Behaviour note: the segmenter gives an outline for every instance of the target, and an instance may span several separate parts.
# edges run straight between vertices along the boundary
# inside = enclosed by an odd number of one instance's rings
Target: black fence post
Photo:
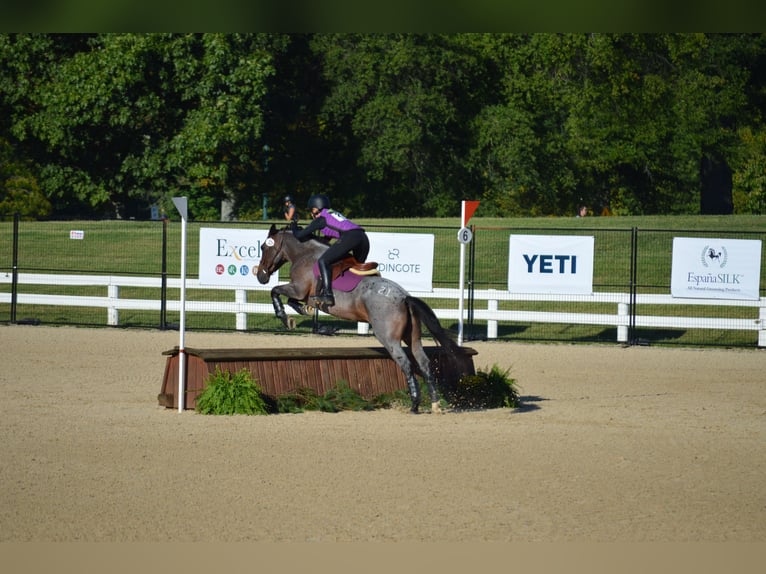
[[[474,327],[475,288],[475,244],[477,239],[475,226],[471,224],[472,240],[469,244],[468,286],[468,292],[467,321],[471,338],[475,338]]]
[[[16,323],[18,288],[18,257],[19,227],[20,215],[18,212],[14,214],[13,229],[12,277],[11,300],[10,319],[11,323]]]
[[[629,320],[628,341],[630,345],[634,345],[638,344],[636,329],[636,320],[637,284],[638,246],[638,227],[631,227],[631,247],[630,270]]]

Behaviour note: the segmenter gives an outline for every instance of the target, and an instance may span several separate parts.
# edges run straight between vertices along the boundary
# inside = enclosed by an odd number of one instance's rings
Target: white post
[[[628,326],[626,325],[618,324],[617,329],[617,342],[624,343],[628,341]],[[628,317],[629,305],[626,303],[618,303],[618,322],[622,322],[624,318]]]
[[[766,307],[759,307],[759,317],[760,327],[758,333],[758,347],[766,347]]]
[[[108,309],[108,326],[115,326],[119,325],[119,311],[116,306],[116,301],[119,297],[119,286],[114,284],[108,284],[108,296],[111,305]],[[111,303],[113,299],[114,303]]]
[[[238,310],[236,313],[236,330],[247,330],[247,315],[244,311]],[[247,302],[247,295],[246,290],[242,289],[235,289],[235,302],[238,307],[242,308]]]
[[[186,365],[185,342],[185,307],[186,295],[185,291],[186,283],[186,228],[188,209],[188,201],[186,197],[173,198],[173,202],[182,218],[181,237],[181,278],[180,301],[179,344],[179,352],[178,356],[179,366],[178,395],[178,412],[183,413],[185,401],[185,377]]]
[[[488,319],[487,324],[487,339],[496,339],[498,335],[498,321],[495,319]],[[490,312],[498,310],[498,299],[489,299],[487,303],[487,307]]]

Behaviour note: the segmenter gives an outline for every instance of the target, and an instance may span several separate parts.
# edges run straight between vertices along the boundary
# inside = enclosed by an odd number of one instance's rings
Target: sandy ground
[[[476,368],[502,366],[518,381],[526,409],[413,415],[401,410],[354,413],[216,417],[162,408],[156,403],[166,358],[160,353],[178,344],[178,332],[0,325],[0,437],[0,542],[142,542],[479,541],[614,542],[766,542],[766,352],[758,350],[625,348],[619,346],[547,345],[488,342],[465,343],[477,350]],[[185,337],[188,347],[236,347],[375,346],[372,337],[336,337],[192,332]]]

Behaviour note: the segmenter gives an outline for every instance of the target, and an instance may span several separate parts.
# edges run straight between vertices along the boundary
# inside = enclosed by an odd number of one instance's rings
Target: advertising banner
[[[381,275],[399,284],[408,291],[432,291],[434,240],[434,234],[415,234],[368,232],[370,243],[370,252],[366,261],[374,261],[378,263],[378,269]]]
[[[761,257],[761,241],[711,238],[687,238],[675,237],[673,243],[671,281],[671,296],[682,298],[727,299],[758,300],[759,296]]]
[[[273,274],[267,285],[261,285],[256,278],[257,267],[261,257],[261,246],[268,237],[268,229],[200,228],[199,240],[199,281],[201,285],[212,286],[223,286],[249,289],[260,288],[272,288],[278,284],[278,273]]]
[[[508,278],[508,291],[514,293],[579,294],[592,294],[594,250],[594,236],[558,236],[510,235]]]

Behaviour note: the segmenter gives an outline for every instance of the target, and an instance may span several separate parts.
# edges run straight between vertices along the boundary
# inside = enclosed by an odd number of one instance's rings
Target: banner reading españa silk
[[[671,293],[673,297],[687,298],[759,300],[759,293],[762,245],[760,240],[746,240],[711,238],[683,238],[675,237],[673,243],[671,282]]]
[[[409,291],[432,291],[434,244],[434,234],[415,234],[368,232],[370,244],[370,251],[366,261],[374,261],[378,263],[378,269],[383,277],[390,279]]]
[[[257,267],[261,257],[261,247],[268,237],[268,230],[235,229],[227,228],[201,228],[199,238],[199,281],[201,285],[247,288],[266,288],[256,278]],[[278,284],[278,273],[274,273],[267,285],[270,289]]]
[[[508,290],[513,293],[592,294],[594,250],[594,236],[558,236],[510,235],[508,279]]]

